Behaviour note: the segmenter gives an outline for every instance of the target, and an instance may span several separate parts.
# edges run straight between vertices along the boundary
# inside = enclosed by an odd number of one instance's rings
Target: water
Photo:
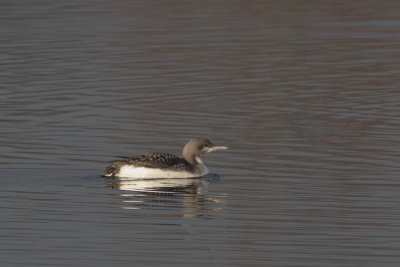
[[[400,183],[399,179],[400,133],[399,48],[400,4],[396,1],[333,2],[255,1],[174,1],[162,2],[132,1],[43,1],[4,1],[0,10],[1,56],[0,119],[0,236],[0,265],[5,266],[25,265],[40,266],[214,265],[298,265],[309,266],[342,265],[399,265],[400,261],[399,219]],[[216,144],[229,146],[229,150],[206,155],[204,159],[212,174],[204,178],[137,181],[112,181],[98,176],[106,162],[117,156],[163,151],[177,154],[191,136],[208,137]]]

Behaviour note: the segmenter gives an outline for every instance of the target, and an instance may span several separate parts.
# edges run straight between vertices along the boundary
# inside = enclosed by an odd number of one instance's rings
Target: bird
[[[228,149],[226,146],[216,146],[209,140],[205,138],[191,138],[184,147],[182,153],[182,158],[168,153],[150,153],[143,155],[137,155],[129,157],[120,157],[122,160],[115,160],[108,163],[102,172],[102,176],[112,178],[144,179],[149,178],[183,178],[200,177],[208,174],[209,172],[208,168],[204,165],[201,158],[204,153],[212,152],[217,150]]]

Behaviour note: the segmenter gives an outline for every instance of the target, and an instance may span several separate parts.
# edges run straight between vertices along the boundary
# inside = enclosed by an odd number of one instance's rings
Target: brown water
[[[3,1],[0,11],[0,169],[0,265],[54,266],[231,265],[376,266],[400,264],[400,87],[400,5],[398,1],[159,1]],[[135,181],[111,181],[98,176],[105,163],[117,156],[162,151],[178,154],[185,143],[192,136],[206,137],[231,149],[206,155],[204,160],[212,174],[200,179],[182,179]]]

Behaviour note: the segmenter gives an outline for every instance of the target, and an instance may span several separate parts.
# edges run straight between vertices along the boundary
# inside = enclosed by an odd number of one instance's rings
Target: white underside
[[[137,179],[148,178],[182,178],[199,177],[205,175],[209,173],[208,169],[203,164],[198,172],[192,173],[185,171],[174,171],[164,170],[153,168],[137,167],[133,165],[127,165],[120,168],[119,173],[115,176],[122,178],[133,178]]]

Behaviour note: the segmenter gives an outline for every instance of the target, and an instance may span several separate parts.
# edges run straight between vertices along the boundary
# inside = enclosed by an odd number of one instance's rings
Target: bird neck
[[[185,146],[182,153],[183,158],[188,162],[193,165],[203,165],[203,163],[200,157],[200,154],[196,154],[192,152],[190,148],[187,146]]]
[[[192,165],[199,165],[197,164],[203,165],[203,163],[199,155],[196,155],[192,153],[188,154],[189,153],[183,153],[182,155],[184,159]]]

